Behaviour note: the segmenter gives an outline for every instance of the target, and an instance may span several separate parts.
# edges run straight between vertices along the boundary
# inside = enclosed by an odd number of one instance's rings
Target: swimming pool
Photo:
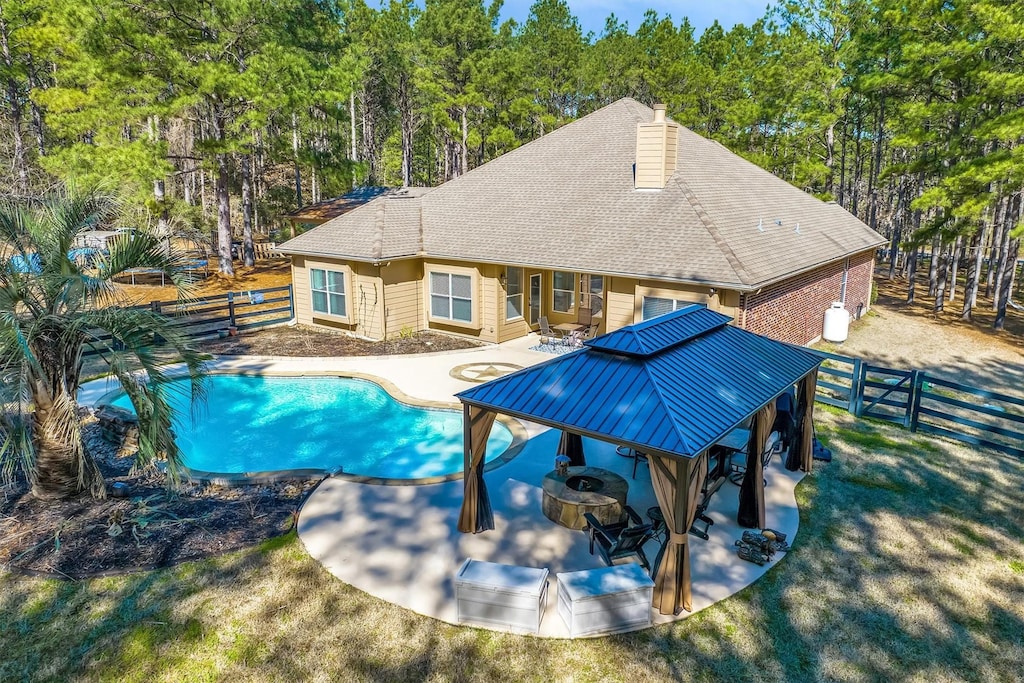
[[[417,479],[455,474],[463,470],[463,420],[461,411],[415,407],[399,402],[377,383],[346,377],[295,377],[210,375],[206,404],[199,406],[195,421],[190,414],[187,379],[169,393],[176,412],[174,428],[186,467],[196,471],[225,474],[311,469],[380,478]],[[496,420],[487,445],[486,462],[498,457],[512,444],[513,436],[507,427]],[[132,410],[130,399],[122,393],[108,403]]]

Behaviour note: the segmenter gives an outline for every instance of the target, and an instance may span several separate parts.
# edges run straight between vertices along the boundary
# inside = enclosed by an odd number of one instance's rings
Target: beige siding
[[[530,275],[538,271],[523,268],[523,291],[523,316],[507,321],[506,316],[507,287],[501,285],[500,279],[497,285],[497,297],[496,301],[497,311],[497,342],[503,342],[530,334],[531,329],[528,322],[529,310],[529,281]],[[499,277],[506,271],[501,267],[498,272]]]
[[[632,324],[639,314],[635,309],[635,292],[637,283],[635,279],[619,277],[607,277],[605,281],[605,332],[610,332]]]
[[[355,333],[374,339],[381,339],[384,335],[384,322],[385,294],[383,281],[379,274],[379,267],[364,263],[352,263],[353,281],[352,294],[350,298],[352,305],[352,312],[351,317],[355,319]]]
[[[297,322],[341,330],[373,338],[381,338],[383,327],[383,307],[384,294],[383,285],[375,267],[367,264],[327,259],[294,256],[292,262],[292,272]],[[346,272],[347,316],[343,317],[325,315],[312,311],[309,272],[313,268]]]
[[[478,267],[481,277],[479,281],[481,298],[481,324],[480,339],[496,343],[498,339],[499,317],[498,301],[499,293],[501,294],[501,317],[504,318],[504,297],[499,278],[500,274],[504,272],[504,267],[492,264],[484,264]]]
[[[363,263],[352,263],[295,256],[292,263],[297,322],[345,330],[376,339],[398,335],[404,331],[435,330],[495,343],[517,338],[529,334],[529,281],[532,274],[542,272],[541,314],[547,316],[551,325],[577,321],[579,300],[569,314],[552,312],[552,271],[524,270],[524,318],[510,321],[505,320],[505,289],[500,279],[505,272],[504,266],[444,260],[419,260],[399,261],[379,267]],[[706,287],[680,285],[658,281],[606,276],[604,280],[604,311],[599,320],[603,334],[641,321],[643,296],[654,296],[705,304],[710,308],[736,318],[739,313],[740,295],[733,291],[713,291]],[[451,324],[428,319],[429,293],[425,274],[431,268],[471,273],[475,278],[474,302],[477,319],[474,325]],[[315,267],[346,270],[349,274],[349,316],[347,321],[313,315],[310,302],[309,269]],[[574,288],[578,286],[579,273],[573,273]]]
[[[381,269],[381,273],[384,284],[385,297],[385,332],[387,337],[393,337],[407,331],[419,331],[425,328],[425,319],[423,315],[423,299],[421,295],[423,274],[422,264],[419,260],[395,261]]]
[[[309,293],[309,276],[304,257],[298,256],[293,256],[291,266],[295,315],[297,322],[301,324],[312,324],[311,307]]]

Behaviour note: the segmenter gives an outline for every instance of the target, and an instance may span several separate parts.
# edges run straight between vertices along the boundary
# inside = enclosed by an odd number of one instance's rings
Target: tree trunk
[[[301,172],[299,156],[299,138],[297,117],[294,111],[291,116],[292,124],[292,142],[294,170],[294,176],[296,203],[297,208],[303,206],[303,202],[301,178]]]
[[[1014,216],[1019,206],[1020,197],[1019,194],[1007,202],[1004,212],[997,255],[993,266],[989,266],[993,270],[992,311],[998,311],[1002,289],[1002,280],[1007,271],[1006,262],[1010,247],[1012,227],[1015,223]]]
[[[844,115],[842,127],[842,135],[840,157],[839,188],[837,202],[840,206],[849,210],[847,206],[845,193],[847,146],[848,141],[847,122],[846,116],[849,111],[849,99],[847,96],[847,101],[844,108]]]
[[[827,169],[827,173],[825,181],[825,192],[831,198],[834,189],[835,163],[835,129],[836,123],[832,122],[826,129],[824,138],[825,144],[825,164]]]
[[[958,270],[961,255],[963,240],[962,236],[958,235],[952,248],[952,263],[950,269],[950,275],[948,287],[948,300],[951,302],[955,300],[955,295],[957,286]]]
[[[22,117],[23,111],[19,84],[14,77],[14,67],[13,60],[9,47],[9,35],[6,20],[0,15],[0,57],[5,68],[8,73],[5,86],[9,107],[13,148],[13,163],[17,178],[16,190],[18,194],[24,196],[28,194],[28,175],[22,126]]]
[[[461,176],[468,172],[468,133],[467,108],[465,105],[461,107],[461,145],[460,149],[461,159]]]
[[[36,138],[38,156],[42,157],[46,156],[45,131],[42,111],[34,99],[30,97],[29,102],[32,115],[32,120]],[[28,69],[27,73],[28,85],[30,93],[37,88],[38,84],[35,67],[31,55],[28,58]]]
[[[412,186],[413,156],[413,137],[414,131],[413,108],[411,99],[409,78],[407,74],[402,73],[399,78],[399,104],[401,120],[402,168],[402,186],[407,187]]]
[[[941,247],[937,258],[939,262],[937,270],[937,281],[935,293],[934,308],[934,312],[938,314],[944,312],[945,293],[948,271],[948,257],[945,248]],[[933,255],[933,261],[936,261],[936,255]]]
[[[350,159],[354,162],[358,162],[356,122],[355,89],[350,94],[350,99],[349,103],[350,109],[350,122],[351,144],[351,150]]]
[[[33,391],[32,435],[35,461],[35,477],[32,483],[32,493],[35,497],[46,500],[69,498],[83,492],[88,492],[95,497],[105,497],[105,485],[102,475],[92,457],[85,451],[78,426],[78,417],[74,395],[59,389],[57,396],[51,396],[42,389],[47,383],[38,379],[32,384],[40,391]]]
[[[1012,294],[1013,282],[1016,271],[1016,263],[1019,257],[1021,238],[1014,238],[1009,247],[1006,272],[1002,275],[998,298],[997,313],[993,325],[994,329],[999,330],[1004,329],[1008,305]],[[1017,203],[1019,207],[1020,201],[1018,197]]]
[[[965,287],[964,302],[961,317],[965,322],[973,319],[973,308],[976,304],[977,295],[983,256],[983,246],[987,225],[987,220],[983,220],[981,227],[972,237],[970,244],[969,253],[973,252],[974,256],[971,262],[971,266],[968,272]]]
[[[170,244],[170,237],[168,219],[169,219],[166,201],[165,181],[163,178],[154,180],[154,198],[159,210],[157,229],[157,234],[167,239],[168,247]]]
[[[228,154],[226,150],[226,114],[222,106],[219,102],[215,107],[214,120],[216,137],[220,151],[216,154],[217,172],[215,187],[218,209],[218,220],[217,225],[219,270],[223,275],[234,277],[234,272],[231,254],[232,233],[231,226],[229,187]]]
[[[929,268],[929,296],[936,297],[937,281],[938,263],[940,256],[941,245],[939,236],[935,236],[932,240]]]
[[[907,271],[908,288],[907,303],[912,305],[915,301],[916,276],[917,262],[917,257],[918,249],[913,247],[908,258]]]
[[[993,293],[994,278],[1000,245],[1003,239],[1003,233],[1005,228],[1004,221],[1006,213],[1009,209],[1010,201],[1009,197],[1003,197],[997,204],[993,222],[993,230],[986,273],[986,279],[985,296],[994,298]]]
[[[249,268],[255,265],[255,259],[253,241],[253,203],[252,180],[252,157],[250,153],[241,154],[240,162],[241,166],[241,195],[243,222],[243,264]]]

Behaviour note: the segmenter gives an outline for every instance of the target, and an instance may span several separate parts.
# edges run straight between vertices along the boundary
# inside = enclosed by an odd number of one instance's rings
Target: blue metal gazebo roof
[[[589,340],[585,348],[461,392],[457,396],[464,403],[607,441],[629,445],[642,451],[695,457],[816,367],[821,359],[805,350],[728,325],[731,318],[696,305]]]

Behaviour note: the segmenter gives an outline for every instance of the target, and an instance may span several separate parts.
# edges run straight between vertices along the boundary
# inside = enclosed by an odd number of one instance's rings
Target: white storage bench
[[[500,626],[519,632],[538,633],[546,601],[548,570],[544,568],[531,568],[466,559],[455,576],[455,590],[459,623]]]
[[[631,563],[603,568],[557,574],[558,588],[558,612],[569,629],[571,637],[616,633],[648,626],[652,623],[652,603],[654,583],[640,564]]]

